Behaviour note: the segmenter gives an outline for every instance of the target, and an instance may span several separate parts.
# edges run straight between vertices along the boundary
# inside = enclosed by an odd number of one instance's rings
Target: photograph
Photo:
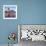
[[[17,19],[17,5],[3,5],[3,19]]]

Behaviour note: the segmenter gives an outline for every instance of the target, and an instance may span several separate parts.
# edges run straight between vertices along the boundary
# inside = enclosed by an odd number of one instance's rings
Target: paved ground
[[[0,46],[8,46],[8,44],[0,44]],[[15,46],[18,46],[18,44],[17,44],[14,45]],[[13,45],[9,45],[12,46]]]
[[[46,42],[41,41],[37,41],[33,42],[31,40],[25,41],[27,40],[21,40],[19,44],[20,45],[17,44],[13,46],[46,46]],[[0,44],[0,46],[8,46],[8,44]],[[10,46],[11,46],[11,45],[10,44]]]
[[[20,46],[46,46],[46,42],[42,41],[36,41],[32,42],[31,40],[26,41],[22,40],[21,39]]]

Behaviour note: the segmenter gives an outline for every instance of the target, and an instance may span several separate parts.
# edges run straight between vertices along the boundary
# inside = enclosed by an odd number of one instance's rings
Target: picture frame
[[[20,41],[25,40],[38,41],[46,41],[46,24],[18,24],[18,42],[22,42]],[[28,29],[28,33],[27,31]],[[25,31],[26,31],[26,32],[25,33]]]
[[[17,5],[3,5],[3,19],[17,19]]]

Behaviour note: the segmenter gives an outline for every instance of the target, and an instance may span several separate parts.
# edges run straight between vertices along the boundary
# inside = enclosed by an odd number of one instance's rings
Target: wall
[[[23,0],[23,11],[21,19],[21,24],[46,24],[46,0]]]
[[[20,22],[20,16],[22,11],[20,10],[22,9],[21,6],[21,0],[17,1],[19,0],[13,0],[15,1],[11,0],[0,0],[0,44],[7,44],[9,42],[8,38],[8,34],[11,32],[16,32],[16,35],[18,36],[17,24]],[[3,5],[10,5],[8,4],[14,5],[18,5],[18,10],[17,14],[18,12],[17,16],[18,14],[18,19],[16,20],[4,20],[3,17]],[[18,43],[18,37],[16,39],[16,41],[14,42]]]
[[[16,32],[16,35],[18,31],[17,28],[17,24],[46,24],[46,0],[0,0],[0,44],[7,44],[8,42],[7,35],[8,37],[9,32]],[[3,5],[5,5],[6,4],[15,4],[13,5],[17,4],[18,8],[17,9],[17,13],[18,19],[16,20],[3,20]],[[16,39],[16,44],[18,42]]]

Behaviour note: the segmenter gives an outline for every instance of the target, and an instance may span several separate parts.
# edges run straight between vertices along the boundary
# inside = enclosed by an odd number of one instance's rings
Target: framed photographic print
[[[17,5],[3,5],[3,19],[17,19]]]

